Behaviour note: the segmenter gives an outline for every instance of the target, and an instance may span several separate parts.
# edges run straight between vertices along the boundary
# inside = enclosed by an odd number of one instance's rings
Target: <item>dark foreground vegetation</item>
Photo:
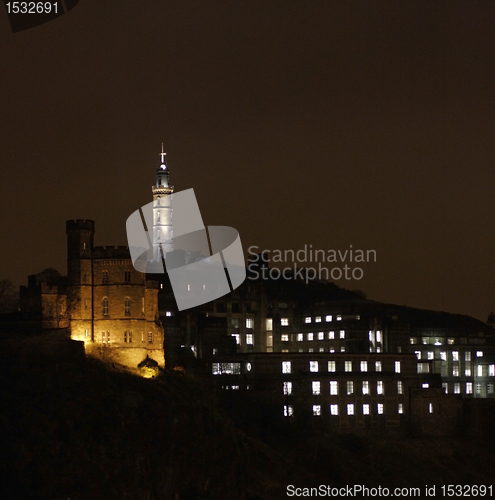
[[[70,341],[55,335],[1,340],[0,485],[0,499],[180,499],[269,499],[286,498],[286,485],[306,486],[360,484],[368,486],[406,487],[448,484],[491,484],[495,475],[495,454],[489,441],[484,443],[465,438],[445,439],[339,436],[281,429],[270,434],[249,429],[249,435],[238,428],[225,414],[210,390],[184,373],[173,371],[164,373],[155,379],[144,379],[118,370],[95,360],[86,360]]]

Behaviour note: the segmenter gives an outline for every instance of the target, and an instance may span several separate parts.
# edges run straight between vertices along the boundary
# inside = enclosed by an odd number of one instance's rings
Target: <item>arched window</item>
[[[109,301],[107,297],[104,297],[102,301],[102,312],[104,316],[108,315],[109,313]]]
[[[124,302],[125,316],[130,316],[131,314],[130,302],[130,298],[126,296]]]

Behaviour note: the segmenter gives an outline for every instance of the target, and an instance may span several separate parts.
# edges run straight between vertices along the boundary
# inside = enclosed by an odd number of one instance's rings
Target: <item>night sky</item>
[[[96,220],[96,245],[126,245],[125,222],[130,213],[149,202],[162,141],[167,152],[172,184],[179,190],[194,188],[206,225],[231,225],[239,231],[244,248],[299,250],[306,244],[323,250],[356,248],[377,250],[377,262],[365,265],[363,280],[335,282],[344,288],[364,290],[370,299],[471,315],[484,320],[495,307],[495,271],[492,252],[495,247],[495,2],[469,1],[280,1],[190,0],[164,1],[82,0],[71,12],[49,23],[13,34],[2,6],[0,16],[0,139],[2,256],[0,278],[9,278],[17,285],[27,283],[27,275],[52,266],[66,274],[65,220],[86,217]]]

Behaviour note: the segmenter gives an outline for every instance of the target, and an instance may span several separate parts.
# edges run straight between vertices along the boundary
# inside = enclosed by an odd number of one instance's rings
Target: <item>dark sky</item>
[[[2,254],[0,276],[22,285],[29,275],[50,266],[66,272],[65,219],[91,218],[96,220],[96,245],[126,245],[125,221],[132,212],[149,201],[162,140],[176,191],[194,187],[206,225],[228,225],[238,229],[245,249],[254,244],[261,249],[301,249],[305,244],[323,250],[357,248],[377,250],[377,262],[365,265],[361,281],[336,281],[341,287],[362,289],[375,300],[468,314],[483,319],[495,308],[494,228],[495,210],[495,3],[491,1],[282,1],[188,0],[166,1],[81,0],[76,8],[54,21],[13,35],[5,13],[0,14],[0,138]]]

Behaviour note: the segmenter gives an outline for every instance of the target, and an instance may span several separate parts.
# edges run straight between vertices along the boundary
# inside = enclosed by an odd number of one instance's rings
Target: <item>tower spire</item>
[[[161,167],[162,169],[166,169],[166,163],[165,159],[166,157],[166,153],[164,151],[164,146],[162,141],[162,150],[160,154],[161,158]]]

